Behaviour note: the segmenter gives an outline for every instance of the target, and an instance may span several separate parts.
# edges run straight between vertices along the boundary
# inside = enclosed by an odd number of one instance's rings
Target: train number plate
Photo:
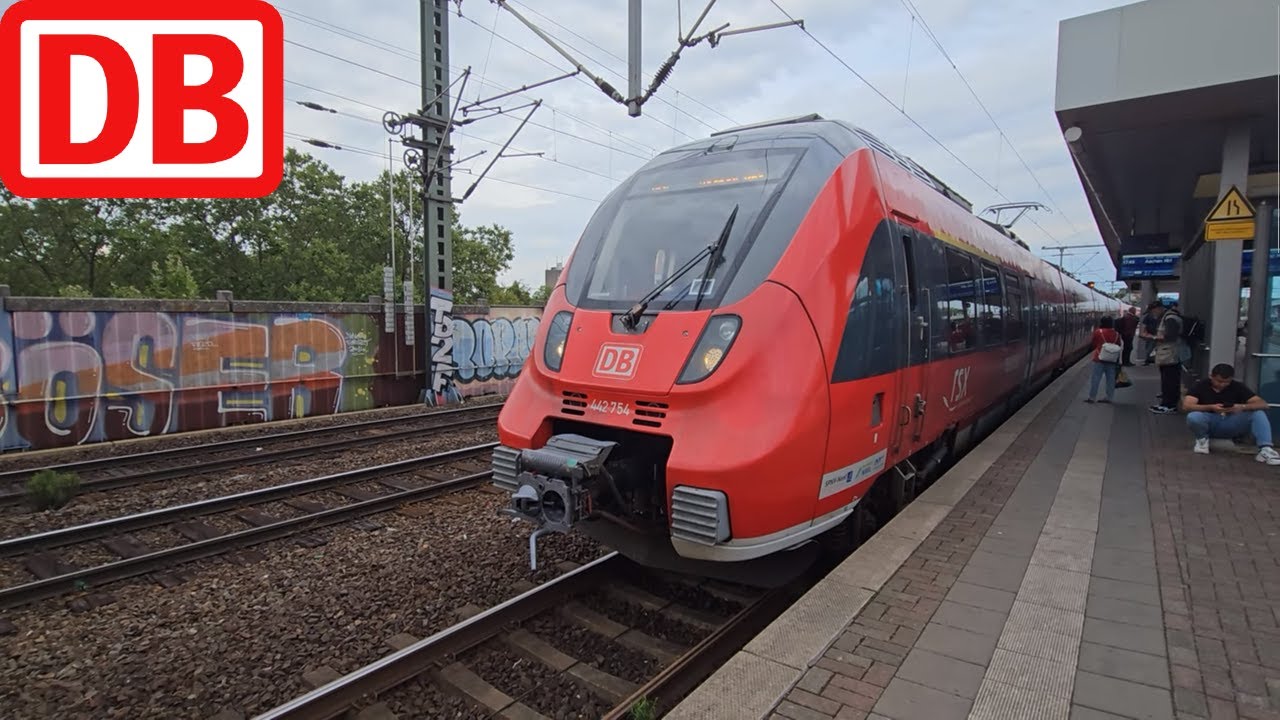
[[[588,406],[590,409],[603,414],[612,414],[628,416],[632,414],[629,404],[612,401],[593,400]]]

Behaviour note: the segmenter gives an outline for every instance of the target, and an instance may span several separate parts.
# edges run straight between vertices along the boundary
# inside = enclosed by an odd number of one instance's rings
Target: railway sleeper
[[[688,648],[670,641],[652,636],[639,630],[629,628],[573,600],[557,609],[561,617],[589,631],[662,662],[670,662],[688,650]]]
[[[489,683],[460,662],[455,662],[431,674],[432,678],[439,687],[479,706],[508,720],[550,720],[528,706],[517,701]]]
[[[507,634],[503,639],[516,653],[566,676],[585,691],[591,693],[616,705],[636,691],[639,685],[614,675],[559,650],[533,633],[520,629]]]

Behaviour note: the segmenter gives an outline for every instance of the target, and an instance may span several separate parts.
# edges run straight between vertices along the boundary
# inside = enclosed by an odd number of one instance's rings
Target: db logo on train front
[[[148,197],[261,197],[275,191],[283,174],[283,22],[274,7],[259,0],[218,0],[212,3],[171,0],[21,0],[7,9],[0,21],[0,179],[13,194],[29,198]]]

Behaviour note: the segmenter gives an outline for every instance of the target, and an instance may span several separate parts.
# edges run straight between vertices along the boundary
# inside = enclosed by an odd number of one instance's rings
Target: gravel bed
[[[0,707],[7,708],[6,720],[29,718],[205,718],[227,709],[253,716],[307,691],[301,673],[325,665],[344,674],[391,653],[385,641],[400,632],[423,638],[456,622],[455,610],[469,603],[486,608],[517,595],[514,583],[525,578],[541,583],[559,574],[553,567],[560,561],[589,562],[604,554],[597,545],[579,536],[551,535],[540,539],[540,572],[528,571],[528,523],[513,524],[495,513],[508,499],[476,489],[455,495],[455,503],[414,503],[427,512],[420,518],[391,512],[371,516],[385,527],[368,533],[345,524],[313,532],[329,543],[310,550],[286,539],[256,546],[266,559],[243,567],[212,558],[181,567],[193,579],[169,590],[140,578],[105,587],[117,602],[85,613],[70,612],[72,596],[0,612],[0,620],[12,621],[18,631],[0,643]]]
[[[543,615],[528,623],[527,629],[566,654],[612,675],[641,684],[655,676],[663,668],[659,661],[649,656],[608,640],[599,635],[553,615]]]
[[[490,646],[478,650],[462,661],[466,666],[493,686],[552,720],[585,720],[598,718],[608,711],[612,706],[541,663],[529,660],[503,648]]]
[[[48,452],[25,452],[17,451],[0,454],[5,459],[5,469],[21,469],[138,453],[177,447],[187,447],[226,440],[269,435],[298,430],[309,430],[389,417],[422,414],[425,407],[415,404],[382,408],[364,412],[320,416],[294,422],[254,423],[196,433],[181,433],[113,443],[98,443]],[[441,408],[442,410],[498,404],[505,401],[505,395],[492,395],[467,399],[465,403]]]
[[[597,592],[585,595],[582,602],[590,608],[618,622],[655,637],[688,647],[692,647],[709,633],[705,630],[635,604]]]
[[[51,553],[60,560],[75,569],[83,569],[113,562],[120,558],[97,541],[75,546],[57,549]],[[35,576],[31,576],[30,580],[35,580]]]
[[[139,486],[81,495],[61,509],[35,512],[24,506],[6,507],[0,517],[0,537],[14,537],[206,499],[450,450],[497,440],[494,427],[476,427],[428,437],[402,440],[392,443],[350,449],[339,454],[311,459],[293,459],[281,464],[265,464],[240,471],[223,470],[227,477],[199,476],[180,480],[176,479]]]
[[[25,567],[20,560],[11,558],[0,558],[0,587],[11,587],[23,584],[33,581],[34,577]]]
[[[465,700],[442,691],[429,680],[421,676],[379,697],[381,701],[386,703],[390,710],[401,718],[427,718],[445,720],[488,720],[492,714],[479,709]]]

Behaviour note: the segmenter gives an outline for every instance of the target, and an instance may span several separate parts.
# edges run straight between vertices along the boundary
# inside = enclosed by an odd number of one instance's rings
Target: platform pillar
[[[1237,364],[1237,331],[1240,312],[1241,279],[1243,240],[1206,242],[1212,249],[1213,264],[1211,298],[1211,314],[1207,321],[1207,339],[1209,346],[1208,369],[1219,363]],[[1233,185],[1242,189],[1247,188],[1249,168],[1250,131],[1248,124],[1240,123],[1228,128],[1223,148],[1223,159],[1218,199],[1222,198]]]

